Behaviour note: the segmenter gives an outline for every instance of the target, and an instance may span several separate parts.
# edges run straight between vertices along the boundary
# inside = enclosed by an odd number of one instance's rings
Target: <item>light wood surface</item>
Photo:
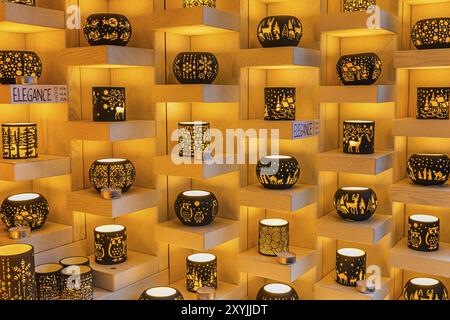
[[[35,254],[35,265],[37,266],[43,264],[54,263],[58,263],[62,259],[66,257],[75,256],[86,256],[87,253],[86,248],[86,240],[82,240],[74,242],[69,244]]]
[[[413,118],[403,118],[399,119],[393,119],[393,134],[396,136],[417,137],[421,137],[450,138],[450,120],[420,120]]]
[[[39,155],[39,158],[30,159],[16,160],[0,159],[0,180],[15,181],[20,181],[37,179],[70,174],[70,158],[66,157],[46,155]]]
[[[394,68],[405,69],[417,69],[440,68],[446,68],[450,67],[450,49],[427,49],[425,50],[410,50],[398,51],[394,52],[394,60],[393,64]]]
[[[239,86],[233,85],[189,85],[185,84],[181,85],[169,84],[171,85],[157,85],[153,87],[154,93],[152,96],[154,102],[186,103],[196,102],[205,103],[235,103],[239,101]]]
[[[414,204],[441,207],[450,207],[450,184],[445,184],[441,186],[423,186],[414,184],[408,177],[394,184],[390,188],[390,196],[392,201],[408,204]]]
[[[371,86],[320,86],[318,90],[318,102],[323,103],[378,103],[395,102],[395,86],[391,85],[373,85]]]

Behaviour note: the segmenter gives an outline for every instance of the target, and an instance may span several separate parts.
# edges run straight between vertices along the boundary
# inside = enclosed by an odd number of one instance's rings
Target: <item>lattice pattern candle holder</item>
[[[276,257],[280,252],[289,252],[289,222],[285,220],[279,219],[264,219],[259,222],[259,235],[258,250],[261,255]]]
[[[337,190],[334,196],[333,204],[340,217],[347,220],[356,221],[364,221],[370,219],[375,212],[378,204],[376,193],[372,189],[365,187],[345,187]]]
[[[293,16],[268,16],[259,23],[257,30],[258,39],[263,48],[274,47],[293,46],[297,46],[300,42],[303,34],[302,25],[299,19]]]
[[[381,74],[382,70],[382,63],[380,58],[374,53],[363,53],[361,54],[345,55],[340,58],[337,64],[337,74],[343,85],[370,85],[376,82]]]
[[[205,6],[213,8],[217,7],[216,6],[216,0],[183,0],[183,6],[184,8],[188,8],[200,6]]]
[[[203,159],[204,152],[209,150],[211,140],[210,131],[210,124],[207,122],[195,121],[193,122],[181,122],[178,124],[179,136],[179,149],[180,147],[179,156],[182,157],[191,157],[197,159]]]
[[[297,183],[300,176],[300,165],[294,157],[281,155],[271,155],[269,156],[264,156],[258,163],[256,169],[257,177],[260,183],[267,189],[290,189]]]
[[[97,14],[93,14],[88,17],[83,28],[85,38],[91,46],[105,45],[126,46],[130,40],[132,35],[132,27],[130,21],[124,15],[108,13],[99,13]]]
[[[183,296],[177,289],[170,287],[156,287],[148,289],[142,293],[139,299],[140,300],[184,300]]]
[[[349,121],[344,121],[343,134],[343,152],[350,154],[370,154],[374,153],[375,149],[375,121],[355,120],[351,120]]]
[[[356,287],[358,280],[365,280],[366,270],[366,254],[363,250],[352,248],[344,248],[337,250],[336,259],[336,282],[342,285]]]
[[[126,121],[126,110],[125,87],[92,87],[93,101],[93,121]]]
[[[65,268],[61,270],[61,300],[93,300],[93,277],[92,270],[89,266],[81,265],[79,266],[70,266]]]
[[[447,289],[444,284],[440,281],[436,279],[432,278],[424,278],[414,278],[409,280],[406,284],[404,288],[404,296],[405,300],[448,300],[448,293]]]
[[[119,225],[106,225],[95,228],[94,233],[95,256],[95,260],[97,264],[106,265],[113,265],[122,263],[127,260],[127,230],[125,226]]]
[[[6,225],[8,229],[19,226],[29,226],[33,230],[37,230],[43,226],[49,214],[49,206],[48,202],[43,195],[36,193],[24,193],[13,195],[5,199],[2,204],[0,210],[0,215],[2,222]]]
[[[296,109],[295,105],[296,99],[296,88],[265,88],[265,120],[295,120],[296,116]]]
[[[439,218],[434,216],[428,215],[423,215],[420,214],[416,215],[411,215],[408,220],[408,247],[413,250],[427,252],[435,251],[439,250],[440,230],[440,222]]]
[[[36,53],[29,51],[0,51],[0,84],[16,84],[16,77],[30,76],[40,78],[42,71],[42,63],[39,57]]]
[[[88,266],[90,266],[90,262],[88,257],[82,256],[74,256],[72,257],[67,257],[60,260],[59,263],[61,265],[64,267],[75,266],[83,265]]]
[[[60,298],[61,292],[61,271],[63,268],[63,266],[59,264],[45,264],[36,267],[35,271],[36,275],[36,279],[37,295],[38,300],[56,300]]]
[[[417,89],[417,119],[449,119],[449,111],[450,91],[450,87],[421,87]]]
[[[217,289],[217,257],[211,254],[203,253],[198,254],[194,254],[187,257],[187,272],[186,276],[187,284],[187,290],[190,292],[196,292],[199,288],[204,287],[209,287]]]
[[[416,184],[421,185],[427,186],[436,185],[441,185],[445,184],[449,177],[450,171],[450,160],[447,155],[443,154],[414,154],[408,159],[407,169],[407,173],[411,181]]]
[[[35,276],[34,253],[34,249],[31,245],[25,244],[14,244],[10,245],[0,246],[0,300],[35,300],[36,298]]]
[[[257,300],[299,300],[299,297],[295,289],[288,285],[279,283],[268,284],[263,286],[259,291],[257,295]]]
[[[370,7],[376,5],[376,0],[344,0],[343,7],[343,11],[346,12],[365,11]]]
[[[413,27],[411,33],[411,37],[413,45],[418,49],[431,49],[450,48],[450,18],[446,17],[440,18],[434,18],[421,20],[416,23]]]
[[[35,5],[35,0],[5,0],[8,2],[22,4],[31,6],[35,6],[36,4]]]
[[[179,194],[175,202],[175,212],[179,220],[184,224],[190,226],[204,226],[213,222],[217,215],[219,207],[217,197],[211,192],[199,190],[193,190],[191,191],[186,191]]]
[[[38,158],[38,148],[37,125],[36,123],[6,123],[2,125],[2,132],[3,154],[3,159],[21,159]]]
[[[182,84],[210,84],[214,82],[219,72],[219,65],[216,57],[212,53],[206,52],[182,52],[177,55],[173,64],[173,72],[177,80]]]
[[[91,166],[89,172],[89,178],[92,185],[95,190],[100,193],[102,189],[109,188],[114,188],[121,189],[123,193],[127,192],[131,187],[135,181],[136,175],[136,171],[134,166],[130,160],[126,159],[121,159],[113,158],[111,159],[104,159],[96,160]]]

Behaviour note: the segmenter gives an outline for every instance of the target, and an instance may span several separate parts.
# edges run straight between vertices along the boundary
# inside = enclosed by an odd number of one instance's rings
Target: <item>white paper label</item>
[[[67,85],[10,85],[11,104],[21,104],[44,103],[63,103],[67,102]]]
[[[294,140],[307,138],[311,137],[316,136],[319,134],[319,121],[317,120],[307,120],[305,121],[297,121],[293,122],[293,138]]]

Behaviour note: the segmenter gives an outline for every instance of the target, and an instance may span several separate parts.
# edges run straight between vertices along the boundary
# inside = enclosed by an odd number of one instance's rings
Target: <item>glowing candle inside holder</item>
[[[33,230],[37,230],[43,226],[49,214],[49,205],[45,197],[37,193],[23,193],[10,196],[4,200],[0,209],[0,216],[3,222],[7,227],[8,229],[19,226],[29,226]]]
[[[183,6],[184,8],[188,8],[200,6],[205,6],[213,8],[217,7],[216,6],[216,0],[183,0]]]
[[[350,120],[348,121],[344,121],[343,132],[343,152],[350,154],[373,154],[375,150],[375,121],[359,120]]]
[[[206,253],[201,253],[197,254],[194,254],[187,257],[187,272],[186,276],[187,284],[187,290],[191,292],[196,292],[199,288],[204,287],[209,287],[217,289],[217,258],[215,255]]]
[[[62,289],[61,294],[61,300],[93,300],[93,278],[92,269],[87,266],[81,265],[79,266],[70,266],[65,268],[61,270],[61,285]]]
[[[125,226],[121,225],[105,225],[95,228],[94,233],[95,257],[96,263],[103,265],[113,265],[122,263],[127,260],[127,230]]]
[[[29,51],[0,51],[0,84],[16,84],[16,77],[33,77],[40,78],[42,71],[42,63],[39,57],[36,53]]]
[[[89,266],[90,264],[89,258],[84,256],[74,256],[72,257],[67,257],[60,260],[59,263],[60,264],[64,267],[81,265]]]
[[[179,194],[175,202],[175,212],[179,220],[184,224],[190,226],[204,226],[213,222],[218,213],[218,200],[211,192],[199,190],[193,190],[189,191],[186,191]]]
[[[375,193],[372,189],[365,187],[344,187],[337,190],[334,196],[333,204],[340,217],[347,220],[356,221],[364,221],[370,219],[377,209],[377,197]]]
[[[59,264],[45,264],[36,267],[36,278],[37,294],[38,300],[56,300],[60,298],[61,292],[61,277],[60,273],[63,268],[63,266]]]
[[[343,9],[344,12],[367,11],[368,8],[376,5],[376,0],[344,0]]]
[[[265,88],[265,120],[295,120],[296,116],[296,108],[295,104],[296,100],[296,88],[294,87],[291,88],[287,87],[285,88]]]
[[[177,289],[170,287],[156,287],[148,289],[142,293],[139,299],[140,300],[184,300],[183,296],[182,295]]]
[[[210,141],[211,143],[210,128],[210,123],[206,122],[198,121],[192,122],[181,122],[178,124],[179,142],[179,157],[191,157],[200,160],[204,158],[204,153],[209,151]]]
[[[440,221],[438,217],[427,215],[415,214],[417,215],[411,215],[408,220],[408,247],[413,250],[426,252],[435,251],[439,250],[440,230]]]
[[[415,184],[427,186],[438,185],[442,185],[446,183],[450,175],[450,161],[449,157],[445,154],[413,154],[409,159],[407,165],[407,173],[411,181]]]
[[[299,300],[299,297],[295,289],[288,285],[279,283],[271,283],[273,284],[268,284],[262,287],[259,291],[257,295],[257,300]]]
[[[289,251],[289,222],[285,220],[279,219],[266,219],[260,221],[259,226],[259,253],[263,255],[275,257],[280,253]]]
[[[92,99],[93,111],[93,121],[107,122],[110,121],[126,121],[126,104],[125,87],[93,87],[92,89],[93,101]]]
[[[110,159],[104,159],[96,160],[91,166],[89,172],[89,177],[91,184],[96,191],[100,193],[102,189],[110,188],[115,189],[121,189],[123,193],[127,192],[131,187],[135,181],[136,177],[136,171],[134,166],[129,159],[112,158]]]
[[[290,189],[298,182],[300,175],[300,165],[294,157],[282,155],[270,155],[268,156],[264,156],[258,163],[256,169],[257,178],[264,188],[271,189]]]
[[[404,288],[404,296],[405,300],[448,300],[448,293],[447,289],[444,284],[440,281],[436,279],[432,278],[421,277],[411,279],[407,282]]]
[[[2,125],[3,159],[23,159],[38,158],[38,150],[37,123],[6,123]]]
[[[336,260],[336,282],[342,285],[356,287],[359,280],[364,280],[366,275],[366,255],[365,251],[359,249],[353,248],[343,248],[338,250],[337,249]]]

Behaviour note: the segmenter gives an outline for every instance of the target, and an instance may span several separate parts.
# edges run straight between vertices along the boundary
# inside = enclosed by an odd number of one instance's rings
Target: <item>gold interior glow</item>
[[[364,187],[343,187],[342,190],[347,191],[365,191],[369,189],[370,188]]]
[[[172,288],[168,287],[156,287],[154,288],[148,289],[146,292],[147,295],[160,298],[172,296],[175,294],[176,294],[176,290]]]
[[[39,194],[35,193],[21,193],[23,194],[18,194],[8,197],[8,200],[13,201],[19,201],[17,202],[23,201],[27,201],[39,198],[40,196]]]
[[[27,244],[14,244],[10,245],[0,246],[0,256],[9,256],[20,255],[30,251],[31,248],[32,250],[32,246]]]
[[[349,123],[372,123],[375,121],[367,120],[347,120],[344,122]]]
[[[261,224],[267,226],[275,227],[286,226],[288,223],[288,221],[281,219],[263,219],[265,220],[261,220]]]
[[[365,251],[355,248],[343,248],[338,250],[338,253],[343,256],[352,257],[360,257],[365,255]]]
[[[188,259],[190,261],[196,263],[194,262],[200,263],[211,262],[215,260],[216,258],[216,256],[212,254],[204,253],[200,253],[198,254],[194,254],[189,256]]]
[[[78,274],[76,271],[80,270],[79,271],[79,274],[83,274],[91,272],[92,269],[90,267],[82,265],[78,265],[80,266],[70,266],[65,268],[61,270],[61,273],[65,275],[69,275]]]
[[[266,159],[271,159],[269,160],[276,159],[274,160],[279,159],[289,159],[293,158],[291,156],[279,155],[268,155],[270,156],[265,156]]]
[[[411,280],[411,284],[412,283],[416,285],[423,286],[433,286],[438,284],[440,282],[437,280],[432,278],[428,278],[422,277],[424,278],[415,278]]]
[[[192,191],[187,191],[183,192],[183,195],[190,197],[201,197],[210,195],[210,192],[198,190],[190,190]]]
[[[286,294],[290,292],[291,292],[292,288],[287,285],[278,283],[273,283],[275,284],[269,284],[265,286],[264,287],[264,291],[275,294]]]
[[[60,261],[61,264],[70,265],[76,265],[80,264],[85,263],[89,260],[85,257],[79,256],[81,257],[69,257],[64,259]]]
[[[95,228],[95,231],[105,233],[109,233],[122,231],[126,228],[122,225],[104,225]]]
[[[44,265],[37,266],[35,270],[37,274],[38,273],[51,273],[59,271],[62,267],[60,264],[42,264]]]
[[[38,124],[34,123],[28,123],[25,122],[21,123],[5,123],[2,125],[9,126],[33,126]]]
[[[415,214],[417,215],[412,215],[410,216],[411,220],[419,222],[429,222],[427,223],[437,222],[439,219],[436,217],[431,215]]]
[[[103,159],[97,160],[97,162],[104,163],[111,163],[122,162],[126,161],[126,159],[120,158],[112,158],[108,159]]]
[[[198,121],[192,121],[190,122],[180,122],[179,125],[187,125],[202,126],[209,125],[209,123],[208,122]]]

